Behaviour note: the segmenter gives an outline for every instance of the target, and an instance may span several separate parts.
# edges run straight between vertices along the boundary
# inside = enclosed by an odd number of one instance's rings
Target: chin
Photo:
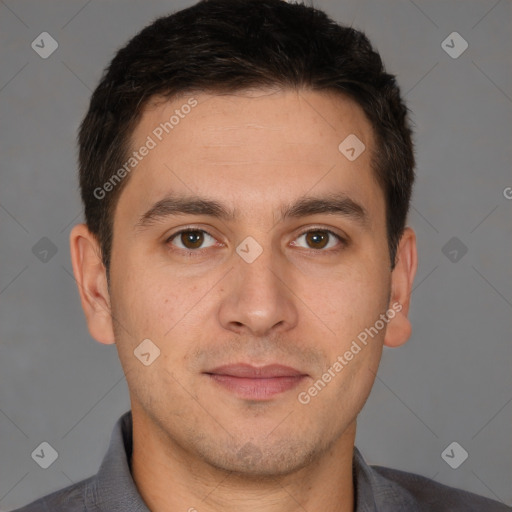
[[[248,441],[237,449],[227,448],[220,453],[218,444],[215,450],[202,454],[203,460],[212,466],[235,474],[242,478],[250,478],[269,479],[294,473],[311,463],[322,451],[320,447],[310,446],[303,442],[289,442],[281,441],[279,445],[274,445],[265,444],[264,440],[257,443]]]

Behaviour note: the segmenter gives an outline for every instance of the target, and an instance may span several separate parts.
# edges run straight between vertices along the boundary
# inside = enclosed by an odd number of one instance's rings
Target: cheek
[[[176,384],[172,377],[175,369],[179,369],[183,363],[188,337],[186,313],[188,305],[179,300],[184,290],[179,291],[180,287],[168,286],[149,277],[147,271],[123,280],[115,290],[112,299],[112,312],[117,321],[116,336],[116,344],[120,360],[130,389],[142,403],[150,404],[161,396],[167,396],[167,392],[156,392],[156,390],[173,389]],[[144,354],[150,353],[147,361],[151,361],[149,365],[144,365]]]
[[[387,310],[387,299],[389,291],[389,273],[378,267],[362,262],[331,271],[330,277],[319,280],[314,279],[305,284],[306,289],[307,303],[313,304],[320,318],[325,319],[326,323],[338,334],[343,338],[357,333],[353,331],[366,327],[369,323],[373,324],[380,314]]]
[[[118,267],[118,274],[112,276],[111,302],[113,322],[116,327],[115,334],[118,353],[125,370],[131,369],[134,364],[136,369],[142,365],[136,358],[134,352],[143,341],[149,339],[157,347],[157,351],[162,349],[160,329],[156,331],[155,326],[161,327],[166,316],[163,310],[167,305],[160,298],[146,278],[145,274],[135,272],[126,264],[122,269]]]
[[[118,349],[127,364],[131,364],[134,350],[144,339],[150,339],[160,349],[159,365],[167,367],[171,362],[173,367],[178,367],[181,360],[186,354],[192,343],[190,343],[199,336],[200,322],[196,322],[206,302],[201,302],[201,298],[212,285],[187,278],[167,268],[163,269],[136,261],[131,261],[128,257],[122,262],[123,267],[118,269],[117,275],[113,276],[112,299],[113,314],[122,326],[116,330],[116,339],[119,338]]]

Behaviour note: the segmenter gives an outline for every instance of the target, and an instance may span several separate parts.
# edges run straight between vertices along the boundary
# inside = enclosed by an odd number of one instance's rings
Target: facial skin
[[[370,394],[384,345],[396,348],[410,338],[409,297],[417,265],[415,234],[407,227],[399,245],[396,268],[391,273],[386,233],[384,196],[373,175],[369,160],[375,144],[371,125],[355,102],[327,92],[261,90],[220,96],[200,93],[169,101],[151,102],[133,134],[133,148],[140,148],[155,129],[193,96],[199,103],[163,138],[133,170],[115,211],[110,291],[96,240],[82,224],[71,232],[72,263],[91,335],[101,343],[115,343],[129,386],[134,426],[132,473],[137,486],[150,510],[245,511],[294,511],[299,509],[344,512],[354,510],[352,460],[357,416]],[[295,388],[261,400],[244,399],[215,382],[206,372],[220,365],[244,362],[258,367],[271,364],[289,365],[306,375]],[[195,195],[223,203],[238,214],[233,220],[191,214],[160,217],[145,227],[136,226],[145,212],[168,195]],[[332,193],[344,194],[363,207],[367,215],[365,224],[353,216],[324,213],[280,220],[280,209],[304,197],[325,197]],[[398,301],[402,308],[307,405],[298,401],[298,393],[308,390],[351,345],[352,341]],[[160,348],[160,356],[147,367],[134,356],[134,349],[146,338]],[[349,134],[355,134],[367,149],[351,162],[337,148]],[[263,251],[249,264],[235,250],[250,235]],[[183,228],[199,231],[192,241],[186,235],[169,238]],[[348,240],[347,245],[324,231],[329,230]],[[313,227],[318,234],[303,235]]]

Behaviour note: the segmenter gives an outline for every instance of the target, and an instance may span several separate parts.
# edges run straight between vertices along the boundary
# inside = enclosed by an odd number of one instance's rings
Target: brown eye
[[[185,250],[194,250],[203,248],[202,245],[205,241],[205,237],[209,237],[213,240],[216,240],[204,230],[183,230],[176,233],[170,237],[167,241],[168,242],[176,241],[178,243],[178,247]]]
[[[321,231],[310,231],[305,235],[307,243],[311,246],[316,249],[321,249],[325,247],[328,243],[329,235]]]
[[[330,242],[334,239],[339,241],[338,245],[342,246],[346,244],[345,240],[342,237],[331,231],[326,229],[312,229],[301,234],[298,239],[305,237],[306,244],[306,248],[315,250],[319,250],[327,248],[329,249],[337,246],[334,240],[334,245]],[[293,245],[297,245],[295,242]]]
[[[200,247],[203,242],[204,235],[197,231],[192,232],[185,232],[180,234],[180,240],[186,248],[191,249],[195,249]]]

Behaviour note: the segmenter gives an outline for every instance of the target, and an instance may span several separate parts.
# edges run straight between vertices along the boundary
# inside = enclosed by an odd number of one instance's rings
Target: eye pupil
[[[188,248],[197,248],[201,246],[203,242],[204,236],[200,231],[191,231],[187,232],[183,232],[181,236],[183,244]],[[190,243],[192,246],[186,245]]]
[[[312,231],[306,234],[306,236],[308,243],[312,242],[313,244],[318,246],[315,248],[322,248],[326,246],[328,236],[327,234],[320,231]],[[320,246],[317,245],[319,241],[321,242],[323,241]]]

